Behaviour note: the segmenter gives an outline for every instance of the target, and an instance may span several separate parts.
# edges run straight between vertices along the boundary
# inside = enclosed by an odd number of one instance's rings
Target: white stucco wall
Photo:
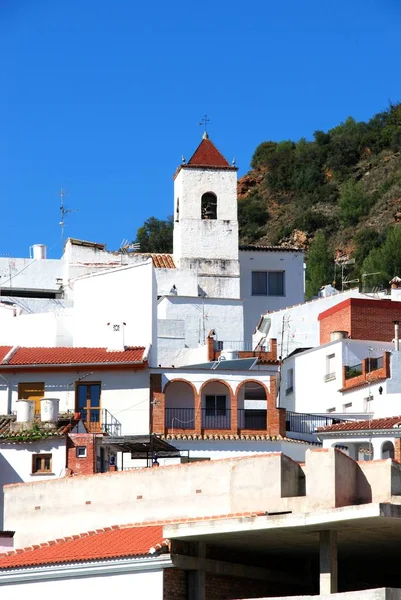
[[[363,294],[356,289],[351,289],[337,294],[323,298],[319,298],[300,304],[297,302],[303,302],[302,299],[295,302],[296,306],[291,306],[292,302],[287,304],[288,308],[284,308],[280,311],[275,308],[271,309],[268,306],[260,312],[266,313],[266,309],[275,311],[267,315],[271,323],[267,338],[273,338],[277,339],[278,345],[278,355],[285,357],[298,348],[308,348],[318,346],[320,342],[320,325],[318,319],[318,315],[328,309],[349,298],[357,298],[380,299],[380,297]],[[253,337],[254,348],[260,340],[264,336],[257,331]]]
[[[288,306],[304,302],[304,271],[303,267],[304,261],[304,256],[302,252],[256,251],[248,251],[242,250],[239,252],[241,287],[241,297],[244,303],[244,333],[246,341],[251,342],[253,334],[261,315],[269,311],[276,311]],[[284,296],[252,296],[252,271],[284,271]],[[272,333],[268,337],[276,337]]]
[[[125,322],[124,337],[125,345],[131,346],[152,344],[156,342],[156,283],[152,261],[149,259],[144,263],[80,278],[74,282],[74,346],[108,347],[110,331],[106,323]]]
[[[46,259],[40,260],[29,258],[12,258],[0,257],[0,287],[8,289],[14,288],[17,289],[31,288],[44,291],[58,291],[59,285],[55,280],[63,278],[64,262],[58,259]]]
[[[174,187],[174,256],[179,266],[182,259],[195,259],[199,258],[238,261],[238,232],[237,209],[237,171],[187,168],[183,167],[175,178]],[[217,197],[217,219],[208,221],[201,218],[201,198],[203,194],[212,191]],[[177,199],[179,199],[179,213],[177,222]]]
[[[382,342],[351,340],[345,339],[332,342],[287,358],[282,365],[280,392],[280,405],[292,411],[304,413],[324,413],[334,408],[336,413],[362,413],[367,412],[366,398],[372,397],[369,406],[369,412],[373,412],[375,416],[390,416],[398,413],[401,408],[395,408],[401,397],[401,386],[397,387],[398,395],[394,394],[391,399],[387,390],[388,381],[381,381],[343,392],[339,391],[343,384],[342,379],[342,365],[352,366],[361,363],[362,359],[370,357],[375,358],[383,355],[384,351],[391,351],[394,346],[390,343]],[[327,357],[332,354],[336,355],[332,361],[335,377],[328,381],[324,381],[327,373]],[[287,393],[290,380],[288,373],[289,369],[293,369],[294,379],[293,392]],[[381,385],[384,394],[380,395],[378,389]],[[344,407],[351,402],[352,407]]]
[[[0,574],[0,585],[2,596],[7,597],[31,598],[29,600],[41,600],[48,597],[56,597],[62,600],[67,600],[74,596],[114,597],[117,590],[131,590],[136,598],[148,598],[154,600],[163,600],[163,573],[162,569],[149,571],[104,575],[99,568],[99,574],[90,576],[79,575],[79,571],[73,576],[66,576],[62,578],[24,582],[23,575],[27,572],[22,570],[20,581],[13,583],[7,583],[5,574]]]
[[[28,443],[6,443],[2,442],[0,446],[0,531],[3,527],[3,510],[4,502],[3,487],[5,484],[25,482],[51,479],[55,477],[61,477],[65,474],[66,458],[66,445],[65,438],[60,439],[44,439],[39,441]],[[32,474],[32,454],[52,453],[52,473],[47,475],[41,474]]]
[[[45,382],[45,397],[55,397],[60,399],[59,408],[61,412],[75,410],[75,385],[80,382],[87,384],[94,382],[101,382],[101,408],[106,409],[117,419],[122,423],[122,434],[144,434],[149,432],[149,370],[130,371],[120,370],[115,371],[95,370],[89,366],[76,371],[46,372],[24,372],[20,370],[4,374],[10,385],[0,377],[0,414],[8,414],[9,389],[11,389],[12,411],[16,410],[16,402],[18,398],[18,383],[29,382]]]
[[[158,319],[184,320],[185,324],[185,346],[190,347],[195,347],[205,342],[210,329],[214,329],[219,340],[230,341],[243,341],[243,308],[241,300],[216,298],[196,298],[173,296],[168,296],[161,299],[158,304]]]

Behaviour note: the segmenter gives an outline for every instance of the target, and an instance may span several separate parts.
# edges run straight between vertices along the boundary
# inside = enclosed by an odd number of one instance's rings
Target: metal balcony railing
[[[308,433],[311,434],[315,433],[318,428],[338,423],[346,422],[346,420],[331,417],[327,417],[320,415],[316,415],[304,413],[298,413],[290,411],[286,411],[286,432]]]
[[[106,409],[85,409],[87,408],[79,410],[81,417],[85,424],[89,432],[105,433],[114,436],[121,436],[121,423]]]
[[[165,423],[167,428],[186,429],[190,430],[195,428],[195,410],[192,408],[165,408]]]
[[[267,424],[267,410],[247,409],[238,409],[238,428],[242,430],[266,430]]]
[[[231,425],[231,409],[213,408],[202,408],[202,427],[205,429],[230,429]]]

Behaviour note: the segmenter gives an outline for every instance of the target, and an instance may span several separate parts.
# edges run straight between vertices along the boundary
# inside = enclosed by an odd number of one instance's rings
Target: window
[[[293,392],[294,386],[294,372],[293,368],[289,368],[287,372],[287,380],[286,395],[287,395]]]
[[[226,416],[226,395],[206,395],[205,402],[206,416]]]
[[[40,401],[44,396],[44,389],[45,385],[44,382],[35,382],[33,383],[18,383],[18,399],[33,400],[35,403],[34,407],[35,413],[40,413]]]
[[[39,474],[50,474],[52,471],[52,454],[34,454],[32,458],[32,474],[38,473]]]
[[[87,450],[86,446],[78,446],[76,449],[76,457],[79,458],[86,458],[87,456]]]
[[[252,295],[281,296],[285,296],[284,283],[284,271],[252,271]]]
[[[335,413],[336,411],[335,407],[333,407],[328,409],[325,411],[328,413]]]
[[[349,412],[352,407],[352,402],[350,402],[343,405],[343,411],[344,413]]]
[[[365,398],[364,399],[364,408],[365,412],[373,412],[373,395],[371,395]]]
[[[213,192],[209,192],[202,195],[201,202],[201,218],[204,220],[217,220],[217,197]]]
[[[329,381],[334,380],[336,379],[335,368],[335,354],[329,354],[331,355],[326,356],[326,373],[324,377],[325,382]]]

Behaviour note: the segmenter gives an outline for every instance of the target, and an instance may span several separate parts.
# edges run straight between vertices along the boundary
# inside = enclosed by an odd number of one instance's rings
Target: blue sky
[[[134,239],[138,227],[151,215],[164,219],[172,210],[172,176],[183,154],[188,158],[201,140],[200,118],[207,112],[212,122],[209,129],[211,138],[230,162],[235,155],[240,175],[246,173],[255,147],[264,140],[311,138],[315,129],[328,130],[351,115],[361,121],[401,99],[401,6],[398,0],[252,0],[244,2],[222,0],[195,2],[157,0],[142,3],[125,0],[0,0],[0,178],[1,218],[0,255],[27,256],[30,244],[47,243],[51,257],[60,257],[59,188],[66,188],[66,205],[79,211],[68,215],[65,235],[106,243],[109,249],[117,249],[123,239]]]

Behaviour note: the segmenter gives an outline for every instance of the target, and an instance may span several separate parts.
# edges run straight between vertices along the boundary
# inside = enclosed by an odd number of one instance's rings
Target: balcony
[[[389,352],[385,352],[382,356],[364,358],[361,363],[343,366],[343,390],[353,388],[390,377],[390,365]]]
[[[352,366],[345,366],[345,379],[347,380],[362,375],[363,371],[363,365],[364,364],[360,363]]]
[[[121,436],[121,424],[107,409],[91,408],[89,409],[80,409],[81,418],[82,418],[89,433],[102,433],[114,436]]]
[[[195,429],[195,410],[190,408],[165,408],[165,425],[167,429],[186,430],[190,431]],[[231,429],[232,415],[231,409],[211,409],[201,408],[201,423],[202,429],[219,430],[227,430]],[[267,411],[263,410],[237,409],[238,423],[238,430],[250,430],[265,431],[267,426]]]
[[[327,417],[320,415],[316,415],[304,413],[298,413],[290,411],[286,411],[286,431],[307,434],[314,434],[318,428],[338,423],[346,422],[346,420],[331,417]]]

